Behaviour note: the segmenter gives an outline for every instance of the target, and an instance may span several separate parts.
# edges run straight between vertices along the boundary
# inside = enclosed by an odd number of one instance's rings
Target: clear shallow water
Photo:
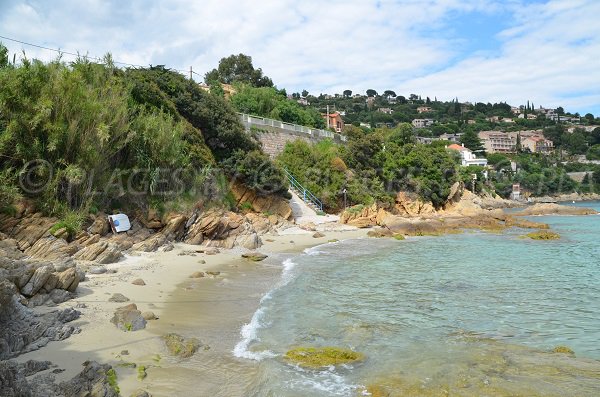
[[[535,365],[517,364],[525,358],[533,358],[531,351],[521,347],[549,350],[558,345],[568,345],[580,357],[596,360],[600,358],[600,216],[570,217],[536,217],[562,236],[560,241],[535,241],[518,237],[528,231],[512,229],[499,234],[472,232],[458,235],[416,238],[400,241],[385,239],[351,240],[317,247],[285,262],[282,280],[277,287],[265,296],[251,322],[242,331],[242,339],[234,351],[236,356],[260,361],[257,386],[247,394],[259,396],[359,396],[364,385],[378,379],[400,378],[404,384],[413,383],[423,387],[429,384],[454,383],[460,377],[466,385],[515,384],[510,378],[511,365],[519,371],[519,388],[514,393],[540,392],[544,387],[535,380],[554,375],[536,373],[545,357],[539,358]],[[308,371],[285,363],[280,356],[294,346],[337,346],[351,348],[366,354],[367,360],[361,364],[320,371]],[[584,387],[572,395],[595,395],[591,389],[600,390],[600,373],[594,365],[586,380],[579,383]],[[552,388],[566,387],[559,395],[569,395],[570,388],[557,381]],[[465,336],[477,335],[477,343],[465,342]],[[600,203],[587,203],[583,205],[600,209]]]

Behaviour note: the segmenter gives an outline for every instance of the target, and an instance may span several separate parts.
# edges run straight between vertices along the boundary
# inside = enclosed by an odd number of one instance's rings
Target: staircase
[[[290,184],[290,189],[309,207],[317,213],[323,213],[323,205],[321,201],[311,192],[300,184],[292,174],[288,170],[284,168],[284,171],[287,177]]]

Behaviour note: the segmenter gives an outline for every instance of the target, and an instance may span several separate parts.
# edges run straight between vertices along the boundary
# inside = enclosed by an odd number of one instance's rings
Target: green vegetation
[[[566,346],[556,346],[552,351],[555,353],[559,353],[571,355],[574,355],[574,351],[570,348]]]
[[[221,59],[217,68],[210,71],[205,75],[205,82],[211,86],[216,82],[230,84],[237,82],[245,83],[257,87],[272,87],[274,82],[268,77],[263,75],[262,68],[255,69],[252,63],[252,58],[244,53],[227,57]]]
[[[197,351],[200,346],[200,342],[195,338],[184,339],[182,336],[174,333],[169,333],[163,337],[166,346],[170,353],[181,358],[186,358],[190,357]]]
[[[81,225],[73,220],[90,212],[143,209],[154,206],[170,209],[199,201],[223,203],[229,189],[218,166],[233,163],[233,169],[243,168],[248,164],[234,164],[248,153],[253,165],[262,162],[260,169],[269,169],[268,177],[257,181],[242,172],[241,179],[255,188],[268,186],[276,194],[285,194],[285,179],[281,171],[266,157],[257,152],[259,145],[245,130],[232,106],[223,98],[205,92],[194,82],[162,66],[123,70],[115,68],[108,54],[100,65],[82,57],[69,65],[59,60],[47,63],[25,59],[18,66],[5,62],[6,48],[0,44],[0,180],[0,208],[5,208],[21,197],[33,200],[37,208],[62,220],[55,231],[65,227],[72,237]]]
[[[120,389],[118,385],[117,379],[117,375],[115,370],[111,368],[106,373],[107,381],[110,387],[118,394],[120,393]]]
[[[280,91],[273,87],[254,87],[249,84],[235,84],[236,93],[231,97],[231,102],[235,109],[239,112],[270,118],[296,124],[318,128],[325,128],[325,121],[319,112],[312,108],[306,109],[297,103],[288,99],[284,91]]]
[[[560,239],[560,235],[554,232],[553,232],[546,230],[540,230],[538,231],[529,233],[524,236],[535,240],[555,240]]]
[[[141,381],[147,377],[146,368],[144,365],[139,365],[137,368],[137,379]]]
[[[321,347],[317,348],[311,347],[300,347],[289,350],[284,356],[286,360],[304,367],[313,368],[318,368],[361,361],[365,358],[363,354],[347,349],[335,347]]]

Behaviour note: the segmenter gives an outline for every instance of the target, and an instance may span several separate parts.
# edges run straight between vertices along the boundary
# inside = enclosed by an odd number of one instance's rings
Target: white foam
[[[258,330],[265,326],[263,319],[265,312],[265,308],[261,306],[254,314],[250,322],[244,325],[240,332],[242,339],[235,345],[233,352],[234,356],[241,358],[245,358],[259,361],[265,358],[278,356],[274,353],[267,350],[259,352],[254,352],[249,350],[249,345],[255,341],[259,341],[258,334]],[[282,262],[282,268],[283,266],[281,281],[270,291],[263,296],[260,301],[261,305],[272,298],[273,292],[286,285],[293,280],[293,268],[297,265],[290,257]]]
[[[264,308],[259,308],[254,314],[250,322],[244,325],[240,331],[242,338],[235,346],[233,352],[234,356],[241,358],[245,358],[258,361],[270,357],[275,357],[276,354],[268,350],[257,352],[255,352],[248,350],[250,344],[254,341],[258,340],[257,332],[262,326],[262,318],[264,314]]]

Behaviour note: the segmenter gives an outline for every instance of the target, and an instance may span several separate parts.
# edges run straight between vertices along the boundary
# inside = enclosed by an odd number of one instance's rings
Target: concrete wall
[[[301,140],[310,144],[314,144],[325,139],[330,139],[339,144],[345,143],[345,136],[328,131],[311,128],[260,117],[240,114],[240,118],[248,133],[252,134],[257,137],[262,146],[263,151],[271,157],[275,157],[284,150],[286,143]]]

